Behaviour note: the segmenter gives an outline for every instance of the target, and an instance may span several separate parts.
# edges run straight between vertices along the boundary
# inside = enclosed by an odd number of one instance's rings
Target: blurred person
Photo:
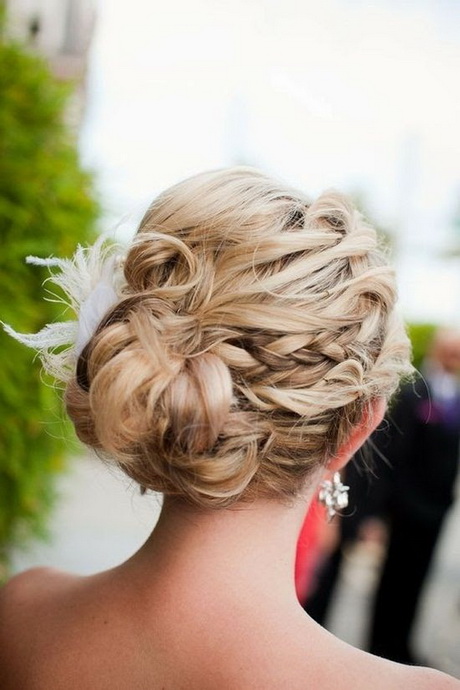
[[[385,529],[384,525],[385,503],[388,486],[384,480],[378,459],[372,462],[372,468],[366,466],[366,460],[362,458],[359,451],[358,456],[348,463],[344,472],[344,481],[350,488],[350,501],[346,511],[335,520],[335,540],[331,540],[332,544],[319,545],[315,564],[310,579],[310,587],[301,601],[307,613],[317,622],[327,626],[327,618],[336,588],[344,558],[359,540],[381,544],[385,541]]]
[[[318,561],[328,549],[328,544],[333,536],[330,529],[331,525],[327,524],[325,509],[318,500],[313,500],[310,505],[303,522],[297,542],[295,565],[295,580],[297,597],[300,603],[305,601],[312,587],[312,583],[314,579]]]
[[[376,596],[371,615],[369,648],[371,652],[402,663],[418,663],[410,643],[423,589],[445,518],[454,499],[454,490],[458,467],[460,435],[460,335],[457,331],[441,329],[436,334],[422,368],[423,375],[414,383],[404,385],[393,404],[383,425],[372,435],[374,455],[372,460],[373,474],[364,473],[360,463],[348,463],[344,480],[350,485],[353,504],[340,521],[340,538],[334,550],[321,562],[316,575],[316,583],[304,604],[305,610],[318,622],[324,625],[345,552],[358,539],[376,539],[386,547],[386,554],[378,580]]]
[[[411,637],[423,590],[445,519],[454,499],[454,489],[458,470],[460,435],[460,332],[442,329],[436,333],[422,368],[423,377],[414,384],[403,387],[389,416],[387,429],[376,437],[379,449],[391,464],[384,469],[387,486],[389,538],[387,553],[377,590],[371,625],[370,648],[372,652],[403,663],[416,663],[416,658],[411,648]]]
[[[5,689],[51,688],[226,688],[315,688],[352,690],[404,688],[416,690],[460,688],[460,683],[438,671],[403,666],[362,652],[333,637],[304,613],[296,598],[294,575],[296,542],[307,507],[319,489],[331,512],[343,504],[343,488],[337,474],[382,418],[387,400],[409,368],[409,344],[395,307],[394,275],[376,245],[376,236],[343,196],[328,192],[311,204],[305,196],[251,169],[238,168],[199,175],[171,188],[156,199],[142,220],[137,236],[126,251],[105,249],[101,242],[86,250],[80,248],[73,260],[52,260],[58,271],[53,278],[67,293],[79,316],[76,323],[51,324],[34,337],[10,333],[41,350],[45,366],[66,383],[65,404],[81,440],[121,468],[145,490],[162,491],[164,501],[159,521],[144,546],[126,562],[104,573],[83,577],[44,568],[21,573],[9,582],[0,595],[0,686]]]

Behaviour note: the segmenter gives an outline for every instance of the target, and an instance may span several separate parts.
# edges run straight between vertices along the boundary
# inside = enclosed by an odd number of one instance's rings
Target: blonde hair
[[[76,376],[67,384],[66,405],[81,440],[114,459],[141,487],[184,498],[200,507],[225,507],[242,498],[295,496],[311,471],[331,458],[372,399],[391,396],[408,367],[409,345],[402,323],[394,311],[396,293],[393,273],[377,245],[376,235],[345,197],[330,191],[311,204],[303,195],[250,168],[235,168],[194,176],[159,195],[147,212],[126,257],[124,295],[103,320],[79,358]]]

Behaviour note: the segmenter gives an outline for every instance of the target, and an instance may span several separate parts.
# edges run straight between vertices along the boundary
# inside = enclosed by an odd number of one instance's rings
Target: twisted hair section
[[[408,339],[395,309],[396,292],[393,272],[377,245],[376,235],[345,197],[329,191],[311,204],[303,195],[251,169],[237,168],[198,175],[164,192],[150,207],[126,256],[124,295],[103,320],[79,358],[76,377],[69,382],[65,400],[80,439],[114,459],[141,487],[180,496],[201,507],[225,507],[242,498],[295,496],[310,473],[331,458],[374,398],[391,396],[402,376],[410,371]]]

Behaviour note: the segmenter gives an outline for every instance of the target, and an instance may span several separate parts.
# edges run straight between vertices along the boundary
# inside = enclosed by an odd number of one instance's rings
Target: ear
[[[360,421],[352,430],[348,438],[340,447],[337,452],[328,464],[327,469],[334,472],[339,470],[344,467],[351,458],[380,423],[384,416],[386,409],[386,401],[382,398],[377,398],[371,402],[369,406],[366,408]]]

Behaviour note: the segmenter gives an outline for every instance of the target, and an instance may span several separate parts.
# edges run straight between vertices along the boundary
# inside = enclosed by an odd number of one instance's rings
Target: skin
[[[460,332],[452,330],[439,330],[436,335],[429,351],[430,359],[435,362],[451,375],[460,375]]]
[[[290,505],[265,500],[218,511],[195,510],[177,501],[166,500],[158,524],[143,547],[130,560],[111,570],[84,578],[49,569],[37,569],[18,575],[0,592],[0,687],[5,690],[99,689],[226,690],[314,689],[389,690],[403,687],[407,690],[460,690],[460,682],[431,669],[407,667],[369,655],[338,640],[308,617],[297,602],[293,577],[296,542],[305,511],[326,471],[321,467],[298,499]],[[384,406],[379,402],[328,466],[330,472],[342,467],[382,417]]]

